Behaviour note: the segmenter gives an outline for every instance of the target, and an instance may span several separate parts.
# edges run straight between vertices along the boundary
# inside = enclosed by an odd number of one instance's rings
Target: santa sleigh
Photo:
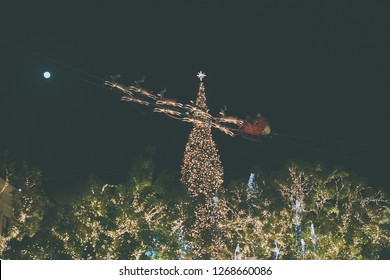
[[[272,132],[271,131],[270,127],[267,121],[260,114],[256,114],[258,115],[253,119],[252,118],[248,116],[241,126],[239,127],[238,132],[239,135],[248,140],[255,141],[260,141],[261,137],[264,136],[268,135]]]

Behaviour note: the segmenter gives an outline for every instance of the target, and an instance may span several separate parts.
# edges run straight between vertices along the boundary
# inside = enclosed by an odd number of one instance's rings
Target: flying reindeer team
[[[119,90],[123,95],[121,100],[148,106],[154,106],[154,112],[162,113],[170,117],[183,121],[197,124],[208,123],[223,132],[233,137],[239,135],[240,135],[249,140],[257,141],[260,136],[269,135],[271,131],[268,123],[262,115],[258,113],[253,119],[248,115],[245,120],[243,120],[233,116],[227,116],[226,113],[227,107],[223,106],[219,113],[220,117],[214,117],[206,111],[196,106],[192,100],[189,104],[183,104],[178,102],[174,99],[167,98],[164,96],[166,91],[165,89],[156,95],[151,91],[140,86],[144,82],[144,78],[136,82],[131,86],[126,86],[117,82],[119,75],[111,76],[112,81],[105,81],[105,85],[109,86],[110,88]]]

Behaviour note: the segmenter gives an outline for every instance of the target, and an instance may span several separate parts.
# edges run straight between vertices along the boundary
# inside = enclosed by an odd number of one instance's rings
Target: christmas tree
[[[199,71],[200,85],[194,109],[189,117],[198,121],[194,122],[194,126],[191,132],[186,146],[181,175],[181,180],[188,188],[188,193],[191,199],[189,207],[191,213],[188,225],[188,237],[192,259],[221,259],[224,251],[223,234],[221,228],[221,222],[226,217],[223,202],[218,199],[222,192],[223,174],[223,170],[216,145],[212,138],[212,132],[211,117],[208,111],[205,94],[205,87],[203,81],[205,74]]]

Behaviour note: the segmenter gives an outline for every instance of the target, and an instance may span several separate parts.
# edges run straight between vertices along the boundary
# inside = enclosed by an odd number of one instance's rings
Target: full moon
[[[44,72],[43,76],[45,77],[43,78],[49,79],[51,76],[50,72],[46,71],[47,72]]]

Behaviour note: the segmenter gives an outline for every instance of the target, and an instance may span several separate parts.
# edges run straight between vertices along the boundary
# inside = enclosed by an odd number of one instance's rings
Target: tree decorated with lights
[[[184,158],[181,173],[181,180],[188,188],[188,194],[192,200],[189,204],[190,214],[187,222],[188,226],[187,236],[189,242],[192,259],[220,259],[224,257],[225,247],[221,223],[226,218],[224,202],[219,199],[223,192],[222,188],[223,178],[223,170],[216,145],[212,138],[210,117],[206,103],[205,88],[203,81],[205,74],[199,71],[198,76],[200,80],[199,90],[195,104],[196,109],[191,113],[190,118],[198,120],[194,125],[189,137],[185,150]]]
[[[26,163],[17,163],[10,160],[7,154],[0,155],[0,177],[5,177],[5,182],[4,189],[0,189],[0,198],[7,185],[11,185],[17,188],[11,190],[13,207],[13,214],[10,218],[10,226],[5,233],[3,227],[3,236],[0,236],[0,255],[2,258],[23,259],[35,259],[50,258],[49,248],[49,244],[52,240],[45,230],[46,226],[45,217],[48,213],[51,204],[41,188],[41,172],[34,168],[29,167]],[[52,248],[56,247],[50,243]]]
[[[167,197],[172,200],[173,195],[167,192],[167,185],[172,184],[171,177],[164,172],[154,181],[153,150],[148,149],[143,153],[135,158],[130,175],[130,179],[127,184],[109,185],[102,182],[96,178],[92,177],[88,180],[86,190],[67,205],[60,214],[58,223],[53,229],[54,234],[63,241],[66,252],[74,259],[171,259],[176,257],[177,246],[175,233],[171,226],[177,218],[172,215],[167,215],[168,206],[174,204]]]
[[[254,188],[246,184],[247,180],[233,181],[226,194],[228,198],[229,218],[226,226],[228,234],[228,245],[233,255],[233,248],[239,243],[243,259],[378,259],[383,252],[390,247],[390,201],[382,191],[376,191],[371,188],[361,179],[342,170],[327,170],[322,164],[311,164],[294,162],[285,166],[280,172],[270,176],[265,175],[260,169],[256,169],[256,178]]]

